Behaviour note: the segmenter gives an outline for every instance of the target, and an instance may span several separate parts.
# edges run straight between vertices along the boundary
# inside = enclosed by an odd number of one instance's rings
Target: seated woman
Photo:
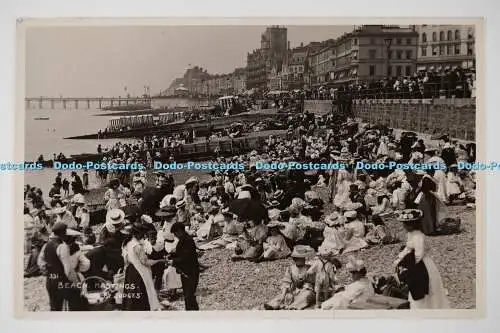
[[[390,230],[386,227],[384,222],[382,218],[375,214],[372,218],[372,223],[367,224],[368,231],[365,238],[368,244],[372,245],[383,244],[390,244],[395,242],[396,238],[392,234]]]
[[[356,211],[348,211],[343,214],[347,220],[345,227],[345,234],[344,239],[345,245],[343,253],[347,253],[357,251],[364,248],[368,247],[368,245],[364,239],[365,233],[365,224],[358,219]]]
[[[367,277],[367,271],[364,262],[361,260],[357,260],[353,258],[350,258],[346,266],[347,270],[351,273],[353,282],[345,287],[345,290],[337,293],[321,305],[321,309],[326,310],[334,310],[347,309],[350,304],[357,302],[364,301],[369,297],[373,296],[375,293],[372,283]]]
[[[336,255],[340,254],[343,250],[345,245],[343,240],[344,236],[344,230],[343,226],[345,218],[335,211],[324,219],[326,224],[323,232],[324,239],[317,252],[327,254]]]
[[[263,245],[263,249],[264,251],[262,255],[261,260],[274,260],[286,258],[290,255],[291,251],[287,245],[284,236],[280,232],[280,228],[285,227],[281,224],[276,222],[270,222],[267,226],[269,231],[269,235],[266,239]]]
[[[387,194],[383,193],[378,193],[377,196],[377,205],[372,208],[372,212],[370,212],[374,215],[381,215],[381,216],[389,214],[393,211]]]
[[[450,202],[459,198],[460,194],[463,192],[464,186],[464,185],[461,179],[458,175],[457,165],[455,164],[454,164],[449,167],[449,172],[447,173],[446,188],[448,197]]]
[[[263,244],[267,237],[268,230],[266,226],[261,223],[261,221],[248,220],[244,225],[242,234],[236,244],[235,251],[234,255],[230,259],[234,261],[249,259],[254,259],[258,258],[262,255],[263,251]]]
[[[199,245],[199,249],[204,250],[219,248],[230,247],[231,243],[235,246],[239,236],[243,231],[243,224],[239,223],[233,214],[226,209],[222,209],[222,215],[224,219],[224,225],[221,237],[200,246]]]
[[[301,245],[297,245],[292,252],[291,256],[294,262],[291,266],[289,266],[282,281],[281,291],[277,296],[263,306],[267,310],[277,310],[281,309],[294,310],[301,310],[310,306],[315,303],[314,282],[314,277],[308,273],[310,266],[306,264],[306,259],[312,257],[314,254],[314,250],[307,246]]]
[[[283,232],[284,236],[289,239],[295,244],[303,240],[306,233],[307,226],[312,224],[312,220],[309,217],[302,215],[300,207],[295,205],[291,205],[288,210],[290,216],[288,221],[285,225]]]
[[[201,205],[197,205],[194,209],[195,213],[191,216],[189,226],[187,232],[190,236],[196,236],[198,230],[199,230],[200,226],[204,224],[206,222],[206,218],[203,207]]]

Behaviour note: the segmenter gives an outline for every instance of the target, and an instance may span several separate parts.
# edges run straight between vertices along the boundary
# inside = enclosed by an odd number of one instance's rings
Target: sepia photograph
[[[15,260],[24,263],[16,294],[24,314],[37,312],[148,311],[243,311],[321,313],[326,317],[348,310],[361,318],[367,310],[385,310],[399,314],[423,310],[475,310],[482,306],[478,289],[481,260],[478,242],[481,224],[477,188],[481,188],[477,152],[482,149],[477,87],[476,56],[481,53],[481,20],[415,20],[406,25],[365,23],[363,19],[317,24],[272,23],[259,25],[247,18],[217,23],[121,24],[97,24],[79,20],[72,24],[47,24],[52,20],[18,21],[23,97],[17,108],[22,117],[23,143],[17,142],[25,163],[6,167],[22,171],[24,228],[15,229],[24,251]]]

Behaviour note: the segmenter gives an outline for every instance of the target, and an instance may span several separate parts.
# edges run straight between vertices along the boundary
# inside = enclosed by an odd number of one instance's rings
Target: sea
[[[52,159],[54,153],[57,154],[62,153],[67,157],[77,154],[86,153],[96,153],[98,144],[100,144],[104,147],[110,146],[120,141],[123,142],[131,141],[124,139],[77,140],[63,139],[67,137],[79,135],[96,133],[97,131],[106,127],[112,117],[97,115],[103,112],[97,109],[82,110],[46,109],[25,109],[25,161],[36,161],[41,154],[46,161]],[[42,189],[44,193],[48,193],[57,173],[55,169],[45,168],[41,170],[31,171],[25,171],[25,183]],[[94,172],[89,172],[91,186],[99,186]],[[63,178],[70,180],[70,171],[63,171]],[[37,120],[34,118],[46,118],[49,120]]]
[[[51,160],[54,154],[62,153],[67,157],[73,155],[85,153],[96,153],[99,143],[103,148],[111,146],[118,142],[130,142],[134,139],[95,139],[87,140],[65,139],[67,137],[96,133],[107,126],[112,116],[102,116],[102,111],[98,109],[81,110],[45,109],[25,109],[25,161],[36,161],[41,154],[45,160]],[[44,168],[40,170],[24,171],[24,183],[41,189],[45,198],[50,190],[58,172],[62,172],[62,177],[71,182],[71,171],[55,170],[51,168]],[[176,182],[183,182],[187,177],[194,176],[202,177],[206,174],[196,170],[191,170],[173,175]],[[98,180],[96,172],[89,170],[89,189],[102,187],[104,185]],[[35,118],[46,118],[50,118],[46,120],[35,120]],[[82,171],[77,171],[81,178]],[[179,101],[168,101],[173,104]]]

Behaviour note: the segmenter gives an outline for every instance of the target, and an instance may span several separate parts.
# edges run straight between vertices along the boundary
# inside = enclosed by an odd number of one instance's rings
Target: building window
[[[388,66],[387,71],[387,76],[390,77],[392,76],[392,66]]]
[[[370,44],[372,45],[376,44],[375,39],[376,38],[370,38]]]
[[[447,45],[447,55],[453,55],[453,50],[452,45]]]
[[[445,50],[444,45],[440,45],[439,48],[439,55],[441,56],[445,55]]]
[[[402,59],[402,51],[400,50],[399,49],[396,53],[397,60],[398,59]]]
[[[427,36],[425,32],[422,34],[422,42],[425,43],[427,42]]]
[[[402,75],[402,66],[396,66],[396,76],[398,77]]]
[[[402,39],[398,38],[397,40],[396,38],[396,43],[397,45],[401,45],[402,43]]]
[[[370,65],[369,70],[369,74],[370,76],[374,76],[375,74],[375,67],[374,65]]]
[[[376,50],[372,49],[370,50],[369,51],[369,58],[371,59],[375,59],[376,57]]]
[[[450,31],[447,31],[447,40],[450,41],[452,40],[452,31],[448,30]]]
[[[437,56],[437,49],[438,51],[437,47],[438,46],[432,46],[432,56]]]
[[[460,40],[460,30],[456,29],[458,30],[455,30],[455,40]]]
[[[437,34],[438,33],[434,32],[432,34],[432,41],[435,42],[437,41]]]
[[[467,55],[470,56],[474,55],[474,43],[467,43]]]
[[[353,40],[353,44],[356,45],[358,44],[358,40],[356,38]]]
[[[411,50],[407,50],[406,53],[406,58],[408,59],[412,59],[412,52]]]
[[[423,57],[427,56],[427,47],[423,46],[421,48],[421,54]]]
[[[456,44],[455,47],[455,55],[459,55],[460,53],[460,44]]]
[[[445,35],[444,31],[441,31],[440,34],[440,41],[444,41],[445,39]]]
[[[412,43],[412,42],[411,38],[407,38],[406,40],[406,44],[409,45],[413,44]]]
[[[391,51],[390,49],[388,52],[388,59],[392,59],[393,53],[392,49]]]
[[[406,76],[410,76],[411,74],[411,66],[406,66],[405,70],[405,74]]]

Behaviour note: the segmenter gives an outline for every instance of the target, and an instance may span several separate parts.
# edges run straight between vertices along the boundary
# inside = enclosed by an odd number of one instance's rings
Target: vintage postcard
[[[2,166],[6,170],[16,170],[16,287],[14,291],[17,315],[26,318],[81,316],[109,318],[109,310],[125,317],[175,318],[195,313],[276,317],[477,317],[484,312],[482,256],[483,225],[481,196],[483,171],[500,167],[484,161],[482,90],[483,25],[481,19],[283,19],[19,19],[18,24],[18,68],[16,161]]]

